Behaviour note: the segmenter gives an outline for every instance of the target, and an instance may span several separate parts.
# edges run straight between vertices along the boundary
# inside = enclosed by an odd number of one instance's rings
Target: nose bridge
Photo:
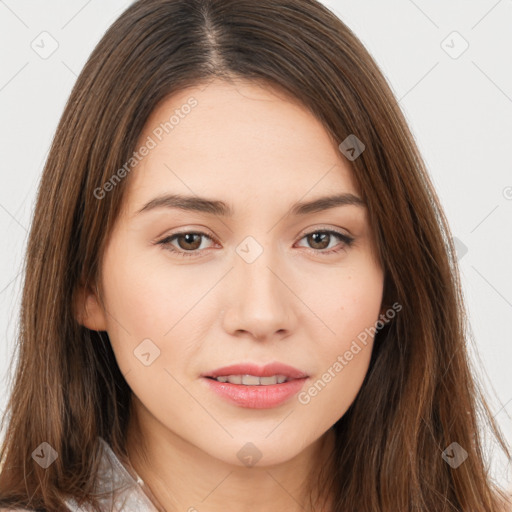
[[[284,266],[277,247],[270,245],[272,236],[258,237],[248,236],[237,246],[232,277],[234,281],[229,298],[228,311],[225,316],[226,328],[232,331],[242,330],[251,332],[255,337],[269,337],[278,331],[290,329],[291,311],[292,307],[290,290],[285,286],[286,276],[282,275]]]
[[[259,235],[257,240],[255,236],[248,236],[240,243],[236,249],[237,256],[235,266],[236,279],[240,279],[240,288],[239,292],[250,294],[254,300],[259,298],[269,303],[282,294],[282,284],[276,276],[282,266],[279,262],[278,248],[273,246],[272,237],[270,236],[263,237]]]

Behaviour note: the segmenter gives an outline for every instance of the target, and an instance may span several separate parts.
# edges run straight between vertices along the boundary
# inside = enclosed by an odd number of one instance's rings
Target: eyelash
[[[213,241],[217,241],[205,233],[194,231],[183,231],[166,237],[160,241],[156,242],[157,244],[162,245],[171,252],[182,257],[195,257],[200,251],[196,250],[192,251],[176,250],[171,244],[172,241],[180,236],[186,235],[186,234],[203,236]],[[323,250],[316,250],[309,247],[309,250],[322,255],[329,255],[336,254],[346,249],[345,246],[350,247],[354,241],[354,238],[334,230],[325,230],[319,229],[304,234],[300,239],[301,240],[310,235],[315,234],[327,234],[336,236],[342,241],[344,245],[337,249]]]

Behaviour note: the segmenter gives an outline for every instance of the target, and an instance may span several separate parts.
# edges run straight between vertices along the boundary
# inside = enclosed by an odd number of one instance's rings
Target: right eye
[[[189,231],[184,231],[182,232],[176,233],[166,237],[157,243],[162,245],[171,252],[184,257],[196,256],[198,252],[203,252],[205,249],[197,250],[202,246],[201,239],[203,237],[213,241],[212,237],[203,232]],[[177,247],[171,243],[177,240],[182,242],[178,244],[182,247],[175,248]]]

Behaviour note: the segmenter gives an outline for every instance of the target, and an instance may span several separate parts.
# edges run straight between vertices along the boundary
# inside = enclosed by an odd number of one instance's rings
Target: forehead
[[[151,194],[172,191],[191,194],[206,194],[228,198],[232,204],[231,197],[243,191],[250,191],[253,197],[267,198],[271,195],[285,197],[288,193],[293,201],[308,193],[357,192],[350,165],[343,157],[321,122],[296,100],[277,89],[242,80],[234,84],[218,80],[205,85],[182,90],[165,99],[151,114],[141,134],[137,147],[147,146],[151,148],[131,173],[128,197],[138,205]]]

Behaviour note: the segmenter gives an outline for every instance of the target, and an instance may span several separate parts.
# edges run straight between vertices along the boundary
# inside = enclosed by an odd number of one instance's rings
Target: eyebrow
[[[169,208],[206,213],[211,215],[232,217],[235,211],[226,203],[220,200],[215,200],[197,196],[188,196],[176,194],[167,194],[154,198],[137,211],[137,214],[153,210],[159,208]],[[321,197],[305,202],[297,202],[292,205],[289,214],[297,216],[311,214],[341,206],[352,205],[360,207],[365,207],[366,203],[359,197],[351,193],[344,193]]]

